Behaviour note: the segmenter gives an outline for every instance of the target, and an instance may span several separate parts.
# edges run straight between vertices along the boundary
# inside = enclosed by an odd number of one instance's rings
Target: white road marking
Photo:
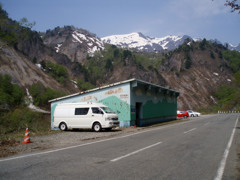
[[[71,149],[75,148],[89,145],[104,142],[119,139],[128,137],[144,133],[157,130],[168,128],[174,126],[182,125],[187,123],[191,123],[193,121],[189,121],[187,122],[186,122],[164,126],[159,127],[147,130],[145,130],[131,134],[121,136],[112,138],[106,139],[101,140],[87,143],[73,146],[71,146],[63,148],[52,150],[41,152],[35,153],[19,156],[12,157],[8,158],[0,159],[0,162],[12,160],[24,158],[34,156],[40,155],[47,154],[60,151]]]
[[[130,156],[145,150],[153,147],[158,145],[162,143],[163,142],[159,142],[151,145],[138,150],[130,153],[123,156],[121,156],[117,158],[111,160],[111,162],[114,162],[122,159]]]
[[[191,123],[195,121],[199,121],[199,119],[195,119],[194,121],[190,121],[174,124],[172,124],[164,126],[158,127],[148,130],[144,130],[140,132],[138,132],[131,134],[118,137],[111,138],[97,141],[92,142],[78,145],[72,146],[67,147],[58,149],[52,150],[41,152],[35,153],[19,156],[18,156],[7,158],[0,159],[0,163],[1,162],[12,160],[24,158],[34,156],[40,155],[47,154],[60,151],[71,149],[75,148],[89,145],[102,142],[113,140],[124,138],[131,136],[148,132],[162,129],[169,128],[173,126],[177,126],[182,125],[187,123]]]
[[[221,180],[223,175],[226,163],[228,157],[229,151],[231,147],[233,139],[235,132],[236,127],[238,122],[239,117],[238,117],[235,123],[235,125],[232,132],[231,136],[228,142],[227,146],[225,150],[221,161],[218,169],[216,177],[215,176],[214,180]]]
[[[184,134],[185,134],[195,130],[197,129],[195,128],[192,129],[184,132]]]

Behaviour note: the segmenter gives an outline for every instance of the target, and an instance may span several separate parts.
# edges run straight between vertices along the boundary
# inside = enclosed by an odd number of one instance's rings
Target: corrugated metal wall
[[[132,109],[135,109],[135,119],[133,115],[132,116],[132,120],[135,120],[140,121],[135,123],[139,125],[140,126],[142,126],[164,121],[168,120],[172,120],[176,118],[177,104],[177,95],[172,92],[164,90],[158,87],[148,86],[147,86],[143,84],[139,84],[136,86],[131,88],[131,105]],[[137,114],[137,111],[139,111],[139,119],[136,118]],[[136,108],[140,108],[139,110]]]

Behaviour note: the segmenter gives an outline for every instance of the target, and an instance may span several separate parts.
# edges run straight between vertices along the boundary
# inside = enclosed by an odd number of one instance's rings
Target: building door
[[[142,103],[137,102],[136,105],[136,126],[140,126],[141,125],[140,120],[141,122],[141,113],[142,115],[141,111]]]

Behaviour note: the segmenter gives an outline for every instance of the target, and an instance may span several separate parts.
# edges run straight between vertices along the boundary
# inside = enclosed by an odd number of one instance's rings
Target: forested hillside
[[[30,29],[33,24],[26,21],[17,22],[9,19],[7,13],[1,7],[0,16],[0,60],[0,71],[3,75],[8,74],[11,78],[13,84],[19,84],[26,96],[26,89],[29,89],[31,95],[33,96],[35,104],[43,107],[48,108],[47,100],[51,99],[54,93],[60,96],[90,89],[104,85],[134,78],[140,79],[173,89],[180,92],[180,96],[178,100],[178,109],[210,109],[215,110],[219,108],[226,108],[234,109],[238,108],[237,91],[238,86],[237,81],[239,69],[239,52],[228,50],[226,46],[205,40],[196,42],[191,39],[186,39],[184,43],[174,50],[170,51],[165,50],[161,52],[140,52],[135,49],[125,49],[109,44],[105,44],[103,48],[96,35],[85,30],[72,27],[56,28],[53,31],[49,30],[45,33],[39,33]],[[39,100],[39,92],[36,92],[37,89],[45,91],[43,100]],[[88,50],[95,47],[100,43],[101,48],[94,52]],[[64,49],[60,50],[58,42],[64,43]],[[224,91],[228,92],[232,98],[224,97]],[[236,103],[229,103],[230,99]],[[34,86],[36,91],[31,90]],[[48,91],[49,87],[53,92]],[[54,92],[56,89],[60,93]]]
[[[221,110],[240,110],[240,53],[236,51],[224,51],[223,53],[223,57],[227,59],[230,63],[230,65],[234,73],[234,78],[233,82],[229,85],[223,85],[219,87],[217,93],[216,91],[216,96],[218,100],[218,104],[217,108]]]

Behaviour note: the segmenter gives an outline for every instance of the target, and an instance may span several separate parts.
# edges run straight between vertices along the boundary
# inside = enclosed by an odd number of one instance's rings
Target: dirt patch
[[[186,119],[180,119],[163,123],[157,124],[151,126],[145,127],[125,127],[112,129],[111,131],[104,130],[100,132],[94,132],[90,130],[74,130],[62,132],[63,131],[56,131],[50,134],[38,136],[31,132],[31,129],[29,129],[29,133],[30,139],[32,143],[21,143],[24,139],[24,133],[22,137],[13,139],[13,138],[4,140],[0,140],[0,158],[15,155],[17,155],[40,151],[41,150],[51,149],[55,149],[64,147],[86,143],[88,141],[93,141],[97,139],[101,139],[114,137],[118,136],[132,133],[143,130],[147,128],[161,126],[174,123],[178,123],[190,120],[190,118]]]
[[[16,154],[16,151],[14,150],[17,145],[18,147],[19,142],[18,142],[14,139],[9,139],[7,140],[1,140],[0,143],[0,158],[13,155]]]

